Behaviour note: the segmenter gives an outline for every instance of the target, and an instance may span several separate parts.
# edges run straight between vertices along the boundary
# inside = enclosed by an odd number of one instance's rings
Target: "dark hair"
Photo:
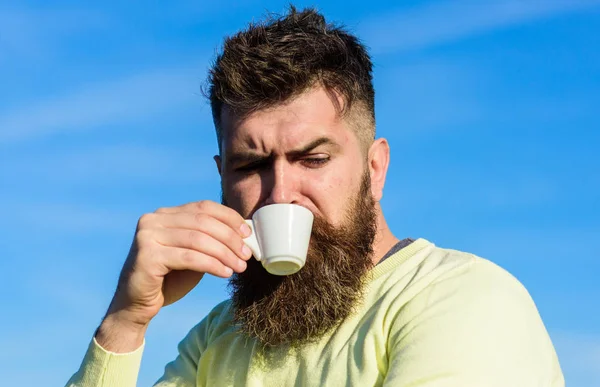
[[[356,121],[367,123],[356,129],[358,138],[364,141],[373,140],[375,134],[374,91],[372,80],[372,63],[366,48],[358,39],[343,28],[326,22],[324,16],[311,7],[298,12],[294,6],[290,6],[287,15],[279,17],[269,16],[265,21],[249,25],[247,29],[225,39],[221,53],[217,57],[210,71],[208,81],[208,92],[220,151],[222,138],[221,115],[224,105],[238,117],[242,118],[254,112],[283,103],[317,85],[324,87],[331,96],[338,112],[343,115],[356,108],[362,110]],[[339,106],[336,94],[343,98],[343,106]]]

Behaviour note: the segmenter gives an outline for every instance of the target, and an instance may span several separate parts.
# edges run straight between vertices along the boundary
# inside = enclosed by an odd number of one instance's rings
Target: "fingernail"
[[[243,244],[242,251],[243,255],[246,257],[250,257],[252,255],[252,251],[251,250],[248,246],[244,245]]]
[[[245,223],[243,223],[240,228],[241,231],[243,236],[246,237],[250,236],[252,232],[251,228]]]
[[[224,270],[226,276],[231,276],[233,275],[233,271],[230,267],[226,267]]]

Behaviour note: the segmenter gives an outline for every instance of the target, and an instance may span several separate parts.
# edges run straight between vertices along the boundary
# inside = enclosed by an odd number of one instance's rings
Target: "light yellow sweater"
[[[279,349],[266,357],[256,356],[256,343],[237,334],[231,323],[231,307],[228,301],[217,305],[204,320],[194,327],[179,345],[179,356],[167,366],[156,386],[343,386],[460,387],[551,387],[564,386],[564,380],[554,348],[532,300],[523,286],[507,272],[490,262],[467,253],[438,248],[426,240],[419,239],[376,266],[371,272],[365,297],[357,311],[329,335],[298,350]],[[66,386],[101,387],[127,387],[135,385],[144,346],[129,354],[115,354],[105,351],[93,340],[78,372],[72,377]]]

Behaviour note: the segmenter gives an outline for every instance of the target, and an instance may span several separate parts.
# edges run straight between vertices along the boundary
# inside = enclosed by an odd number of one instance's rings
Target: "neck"
[[[373,246],[373,265],[377,264],[380,260],[395,244],[399,242],[399,239],[395,237],[389,228],[386,221],[379,203],[376,204],[377,218],[377,230]]]

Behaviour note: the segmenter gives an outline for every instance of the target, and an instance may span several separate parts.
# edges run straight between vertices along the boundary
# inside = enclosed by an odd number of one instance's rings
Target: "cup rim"
[[[264,209],[272,207],[285,206],[292,206],[300,208],[307,211],[309,213],[314,216],[314,215],[311,210],[301,205],[293,203],[273,203],[261,207],[256,210],[252,215],[252,218],[260,211]]]

